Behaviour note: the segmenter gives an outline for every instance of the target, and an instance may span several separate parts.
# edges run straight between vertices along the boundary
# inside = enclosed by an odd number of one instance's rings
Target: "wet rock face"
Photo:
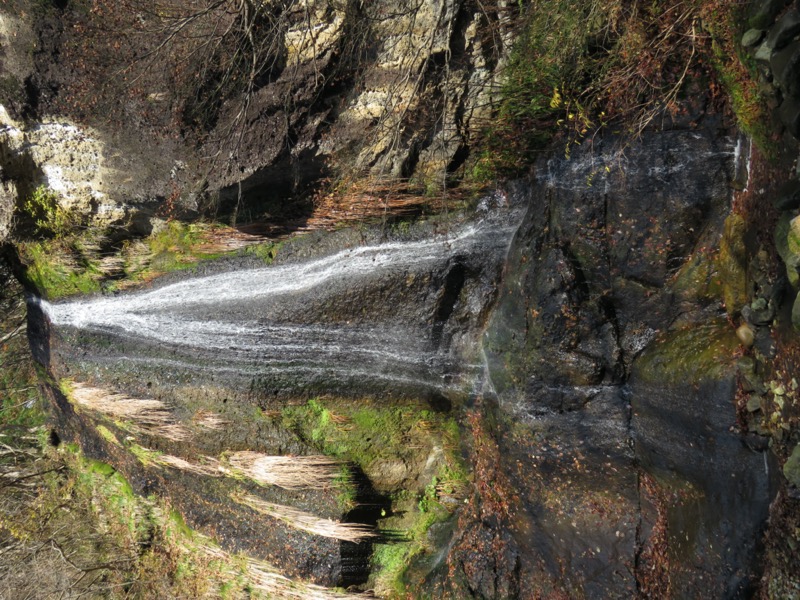
[[[757,542],[765,524],[772,492],[770,468],[763,453],[749,451],[735,428],[735,370],[728,359],[739,344],[733,327],[720,318],[723,290],[709,297],[706,275],[686,277],[705,245],[715,246],[725,229],[730,182],[736,172],[737,140],[704,131],[677,131],[648,135],[621,154],[595,146],[566,161],[555,158],[538,167],[528,214],[510,251],[506,280],[483,341],[501,412],[513,422],[498,439],[500,463],[518,497],[518,512],[508,522],[520,564],[518,581],[530,594],[558,592],[596,597],[630,597],[637,589],[680,597],[741,597],[756,580]],[[716,278],[729,266],[721,256],[710,267]],[[654,574],[670,572],[669,581]]]
[[[752,48],[756,60],[760,62],[762,70],[761,77],[762,88],[773,98],[775,105],[779,107],[776,111],[777,121],[783,125],[788,133],[796,139],[800,139],[800,59],[800,13],[796,6],[783,10],[789,2],[782,0],[763,1],[752,2],[750,24],[754,28],[747,31],[741,43],[746,48]]]
[[[720,226],[727,208],[727,183],[733,172],[735,140],[685,132],[667,132],[647,138],[622,153],[595,149],[568,161],[555,159],[539,166],[530,209],[511,250],[507,280],[485,340],[495,383],[501,396],[510,382],[519,387],[543,384],[597,385],[622,382],[631,362],[657,330],[666,328],[682,309],[665,285],[706,236],[711,237],[706,229]],[[501,349],[514,355],[505,357]]]
[[[474,360],[475,336],[484,323],[496,291],[508,245],[523,211],[520,205],[508,207],[508,198],[474,222],[444,223],[447,230],[436,232],[422,226],[415,235],[386,240],[377,229],[362,235],[353,230],[327,236],[331,239],[314,249],[307,239],[284,245],[279,263],[268,267],[243,261],[220,266],[221,272],[161,284],[154,289],[47,306],[49,318],[62,334],[63,362],[80,361],[94,369],[116,369],[122,361],[166,386],[172,377],[178,385],[191,381],[220,382],[242,393],[288,396],[333,392],[351,396],[381,392],[427,398],[442,395],[455,398],[469,393],[482,368]]]

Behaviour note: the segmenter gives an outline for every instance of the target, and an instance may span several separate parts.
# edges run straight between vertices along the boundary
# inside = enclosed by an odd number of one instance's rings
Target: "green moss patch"
[[[692,384],[703,381],[719,379],[732,368],[739,343],[734,330],[726,321],[720,320],[695,325],[669,332],[657,339],[641,356],[636,363],[636,373],[645,380],[653,383]]]
[[[435,473],[435,469],[425,468],[429,461],[445,465],[454,473],[463,478],[463,466],[457,454],[459,439],[458,424],[450,417],[419,406],[382,405],[368,400],[355,402],[329,398],[310,399],[305,405],[286,407],[281,416],[284,426],[294,432],[305,442],[317,448],[323,453],[358,465],[377,486],[390,490],[403,486],[422,487]]]
[[[27,278],[40,292],[50,299],[55,299],[78,294],[89,294],[100,290],[102,275],[97,260],[84,260],[77,256],[75,250],[64,240],[56,239],[31,242],[23,242],[17,245],[22,262],[26,265]]]
[[[301,439],[326,454],[356,465],[368,476],[375,488],[391,498],[391,507],[379,522],[379,528],[393,541],[376,545],[372,559],[373,573],[370,584],[381,596],[398,597],[405,593],[405,573],[415,561],[435,550],[429,539],[430,526],[448,520],[461,502],[469,486],[468,476],[459,452],[460,436],[458,423],[449,415],[431,411],[423,405],[385,405],[369,400],[352,401],[333,398],[316,398],[302,405],[284,408],[280,417],[284,426],[295,432]]]

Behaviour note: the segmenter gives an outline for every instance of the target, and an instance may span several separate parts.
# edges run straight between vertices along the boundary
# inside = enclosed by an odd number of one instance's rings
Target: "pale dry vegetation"
[[[311,514],[292,507],[267,502],[249,494],[234,494],[232,499],[253,509],[260,513],[268,515],[283,522],[292,527],[311,534],[350,542],[357,543],[378,537],[375,531],[368,526],[358,523],[345,523],[327,519],[323,519]]]
[[[335,484],[341,478],[341,463],[326,456],[271,456],[249,451],[231,453],[227,458],[228,463],[233,471],[264,485],[272,485],[289,490],[312,489],[324,489]]]
[[[109,390],[77,382],[73,382],[65,386],[67,395],[77,408],[82,408],[107,417],[124,420],[126,424],[132,431],[160,436],[173,441],[184,441],[190,437],[190,433],[186,427],[176,421],[171,413],[162,401],[151,399],[132,398]]]
[[[295,582],[277,572],[273,567],[262,561],[250,559],[247,563],[247,573],[251,589],[265,594],[269,598],[292,600],[359,600],[373,596],[367,593],[354,594],[333,590],[312,584]]]

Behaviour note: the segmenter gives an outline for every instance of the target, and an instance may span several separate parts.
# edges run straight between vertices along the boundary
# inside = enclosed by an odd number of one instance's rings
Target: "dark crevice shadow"
[[[346,514],[342,520],[346,523],[358,523],[376,529],[379,520],[391,514],[391,499],[375,490],[370,480],[357,465],[350,464],[349,468],[353,484],[356,490],[355,507]],[[342,541],[340,548],[341,568],[341,578],[339,585],[346,588],[363,584],[367,582],[370,572],[370,560],[372,555],[374,542],[387,540],[382,536],[358,543]]]
[[[461,292],[465,283],[466,275],[466,271],[463,264],[457,262],[448,272],[445,278],[442,294],[435,312],[433,329],[432,327],[431,339],[433,350],[436,351],[440,348],[442,342],[444,327],[448,320],[452,314]]]

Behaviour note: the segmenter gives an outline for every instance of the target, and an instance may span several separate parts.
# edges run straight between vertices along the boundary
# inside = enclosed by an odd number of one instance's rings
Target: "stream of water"
[[[492,299],[512,237],[520,220],[516,210],[513,215],[489,216],[438,235],[415,241],[393,241],[355,247],[303,262],[232,271],[208,276],[190,278],[145,291],[57,303],[38,300],[55,329],[80,333],[79,349],[95,362],[125,361],[170,369],[261,378],[337,384],[333,387],[366,386],[421,388],[441,391],[465,389],[483,372],[483,365],[463,351],[478,334],[479,316]],[[452,314],[457,314],[462,325],[458,332],[444,323]],[[432,330],[440,337],[449,331],[446,344],[432,338]],[[459,278],[447,275],[457,266]]]

